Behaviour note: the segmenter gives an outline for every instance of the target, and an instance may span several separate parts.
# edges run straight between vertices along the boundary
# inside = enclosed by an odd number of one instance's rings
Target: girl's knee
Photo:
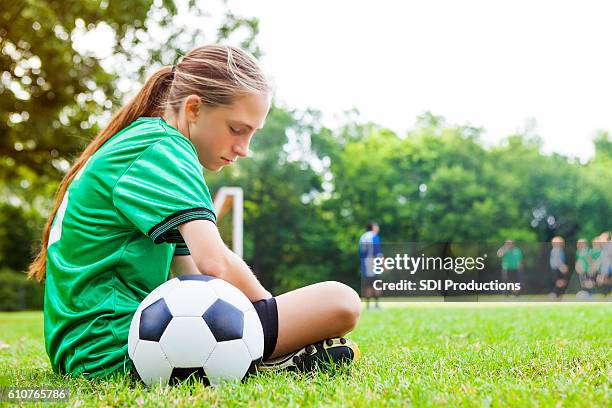
[[[337,318],[344,332],[343,334],[354,329],[359,319],[361,311],[361,300],[356,291],[347,285],[339,282],[331,282],[324,282],[330,289],[329,299],[333,301],[334,308],[337,315]]]

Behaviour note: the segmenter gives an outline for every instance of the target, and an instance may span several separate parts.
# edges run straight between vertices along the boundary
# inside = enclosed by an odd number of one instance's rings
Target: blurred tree
[[[36,220],[31,217],[22,209],[7,203],[0,203],[0,269],[19,271],[25,270],[33,255],[33,242],[35,242],[35,232],[37,228]]]
[[[594,158],[580,169],[580,181],[575,198],[575,204],[583,215],[580,221],[579,232],[576,238],[584,238],[590,240],[604,231],[612,231],[612,143],[609,132],[600,131],[594,139],[595,153]]]
[[[604,161],[608,162],[612,160],[612,141],[610,138],[610,133],[606,131],[599,131],[596,135],[593,141],[595,148],[595,161]]]

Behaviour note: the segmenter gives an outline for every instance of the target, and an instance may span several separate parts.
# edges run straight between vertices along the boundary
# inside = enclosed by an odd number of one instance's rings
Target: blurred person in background
[[[515,245],[513,240],[507,239],[503,246],[498,249],[497,256],[502,260],[502,280],[506,283],[516,283],[521,281],[521,276],[523,268],[523,254],[520,248]],[[512,292],[508,291],[506,293],[507,296],[511,293],[518,297],[519,291],[513,290]]]
[[[589,298],[595,285],[595,278],[590,272],[590,260],[588,243],[586,239],[578,239],[576,246],[576,253],[575,270],[580,280],[581,290],[577,295],[577,297],[584,298]]]
[[[552,239],[552,248],[550,254],[549,264],[551,269],[555,275],[555,282],[552,294],[553,298],[559,299],[566,289],[569,281],[569,269],[566,262],[566,257],[564,248],[565,246],[565,242],[563,238],[559,236],[557,236]]]
[[[374,271],[374,258],[383,257],[381,246],[381,242],[379,234],[380,229],[378,224],[371,222],[366,227],[366,232],[362,234],[359,240],[359,247],[360,267],[362,278],[362,293],[366,300],[366,308],[370,309],[370,299],[373,298],[375,303],[374,306],[375,309],[380,309],[378,298],[380,293],[374,287],[374,282],[377,278],[377,275]]]
[[[600,241],[600,235],[593,237],[591,242],[592,246],[589,252],[589,257],[590,263],[589,268],[589,272],[594,278],[598,287],[600,284],[601,278],[599,278],[600,262],[601,250],[603,245]]]
[[[596,262],[594,262],[594,269],[596,270],[597,276],[596,280],[599,287],[601,287],[603,293],[606,294],[610,293],[612,286],[612,244],[610,232],[604,232],[598,237],[597,242],[599,246],[599,256]]]

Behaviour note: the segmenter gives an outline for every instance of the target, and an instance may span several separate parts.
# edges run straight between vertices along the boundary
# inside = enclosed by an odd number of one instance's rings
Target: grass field
[[[23,386],[68,386],[72,392],[68,403],[73,406],[116,406],[120,405],[149,406],[200,406],[204,405],[291,406],[500,406],[612,406],[612,303],[510,304],[441,304],[419,303],[393,307],[386,305],[382,311],[364,311],[359,326],[351,336],[361,347],[363,358],[353,366],[330,373],[307,375],[284,373],[257,376],[242,384],[234,383],[215,389],[189,384],[151,390],[120,377],[105,380],[63,379],[51,372],[42,337],[42,314],[38,312],[0,313],[0,361],[2,385]]]

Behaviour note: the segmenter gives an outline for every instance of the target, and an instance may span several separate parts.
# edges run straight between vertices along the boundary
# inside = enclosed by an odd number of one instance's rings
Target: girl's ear
[[[202,104],[202,101],[200,97],[196,95],[189,95],[185,100],[184,104],[184,108],[186,113],[187,119],[190,122],[195,122],[200,112],[200,108]]]

